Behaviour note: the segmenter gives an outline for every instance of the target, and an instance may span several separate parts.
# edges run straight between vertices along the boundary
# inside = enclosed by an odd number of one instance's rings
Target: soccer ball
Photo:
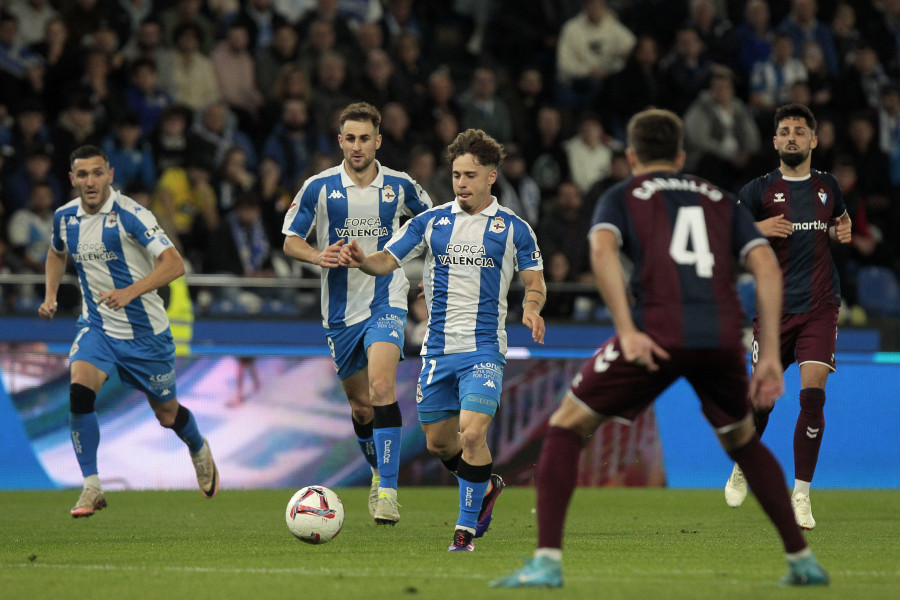
[[[314,485],[302,488],[293,495],[286,508],[285,518],[287,526],[293,535],[305,542],[311,544],[324,544],[334,539],[341,531],[344,519],[344,510],[341,500],[335,492],[323,486]]]

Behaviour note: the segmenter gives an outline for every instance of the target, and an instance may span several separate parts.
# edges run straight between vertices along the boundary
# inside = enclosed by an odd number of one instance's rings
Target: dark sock
[[[352,418],[352,422],[359,446],[368,464],[373,468],[378,468],[373,431],[373,420],[366,424],[359,423],[355,418]]]
[[[768,411],[754,411],[753,413],[754,423],[757,434],[761,437],[767,426],[771,412],[770,410]]]
[[[580,455],[584,442],[582,436],[573,430],[549,425],[543,443],[537,468],[537,482],[538,548],[562,548],[563,531],[570,500],[577,484],[577,477]]]
[[[457,474],[457,471],[462,454],[462,449],[456,455],[448,459],[441,459],[441,461],[448,470],[455,475]]]
[[[793,442],[795,469],[795,478],[802,481],[811,482],[815,472],[825,424],[824,408],[825,400],[825,390],[817,388],[808,388],[800,391],[799,397],[801,410],[796,425]]]
[[[753,493],[781,536],[786,552],[793,553],[801,551],[807,546],[801,530],[796,522],[789,496],[786,491],[784,473],[780,465],[767,447],[760,442],[757,435],[750,442],[741,448],[728,452],[729,456],[740,466]]]

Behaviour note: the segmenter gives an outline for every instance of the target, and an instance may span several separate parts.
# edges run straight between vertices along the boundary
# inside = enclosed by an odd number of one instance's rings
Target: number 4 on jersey
[[[670,254],[674,261],[680,265],[693,265],[698,277],[709,278],[713,276],[714,257],[710,250],[706,225],[703,208],[698,206],[679,207],[675,223],[669,250]]]

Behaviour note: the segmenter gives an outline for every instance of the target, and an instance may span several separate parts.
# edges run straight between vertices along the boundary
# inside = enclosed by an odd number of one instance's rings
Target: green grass
[[[134,598],[245,598],[394,599],[411,598],[464,600],[486,598],[651,598],[730,599],[804,598],[853,600],[900,598],[900,491],[814,491],[813,507],[819,526],[806,537],[833,579],[828,589],[784,589],[775,584],[786,570],[778,537],[752,497],[740,510],[728,509],[719,490],[579,489],[574,498],[565,540],[564,591],[487,589],[487,582],[518,567],[520,557],[531,556],[535,543],[534,489],[508,488],[498,502],[492,528],[471,553],[447,553],[456,514],[455,488],[401,488],[402,520],[395,528],[375,527],[366,511],[367,488],[338,489],[347,511],[344,529],[336,541],[317,547],[296,541],[285,528],[283,513],[292,490],[224,491],[209,501],[196,492],[108,492],[109,507],[88,519],[72,519],[67,513],[78,491],[0,492],[0,598],[73,598],[91,600]]]

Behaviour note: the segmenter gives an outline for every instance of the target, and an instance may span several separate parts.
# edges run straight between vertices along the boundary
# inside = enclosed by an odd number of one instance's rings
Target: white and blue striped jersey
[[[60,254],[69,253],[72,257],[80,283],[82,294],[82,317],[91,325],[99,327],[109,336],[118,339],[132,339],[159,334],[167,330],[169,323],[162,300],[155,291],[139,296],[117,312],[104,305],[98,305],[97,300],[102,293],[126,287],[148,275],[154,269],[154,260],[164,251],[173,247],[152,213],[130,198],[112,189],[109,198],[96,214],[91,215],[85,212],[78,197],[55,211],[53,221],[52,248]]]
[[[343,163],[307,180],[296,196],[285,216],[283,232],[286,236],[298,236],[306,240],[315,226],[317,248],[323,249],[341,239],[355,238],[360,248],[367,254],[381,250],[398,228],[400,215],[418,215],[432,206],[427,193],[407,174],[384,167],[377,162],[378,174],[372,183],[364,189],[357,186],[346,173]],[[397,271],[386,276],[372,277],[356,269],[338,268],[321,269],[322,315],[324,328],[351,326],[369,318],[373,310],[387,306],[407,310],[407,295],[409,283],[403,272]]]
[[[505,355],[507,348],[505,325],[507,310],[507,293],[515,271],[543,270],[542,258],[535,235],[528,223],[493,199],[492,203],[480,213],[471,216],[461,208],[457,200],[431,209],[407,222],[385,247],[401,265],[426,250],[424,289],[429,315],[428,328],[422,348],[422,356],[431,356],[493,349]]]

